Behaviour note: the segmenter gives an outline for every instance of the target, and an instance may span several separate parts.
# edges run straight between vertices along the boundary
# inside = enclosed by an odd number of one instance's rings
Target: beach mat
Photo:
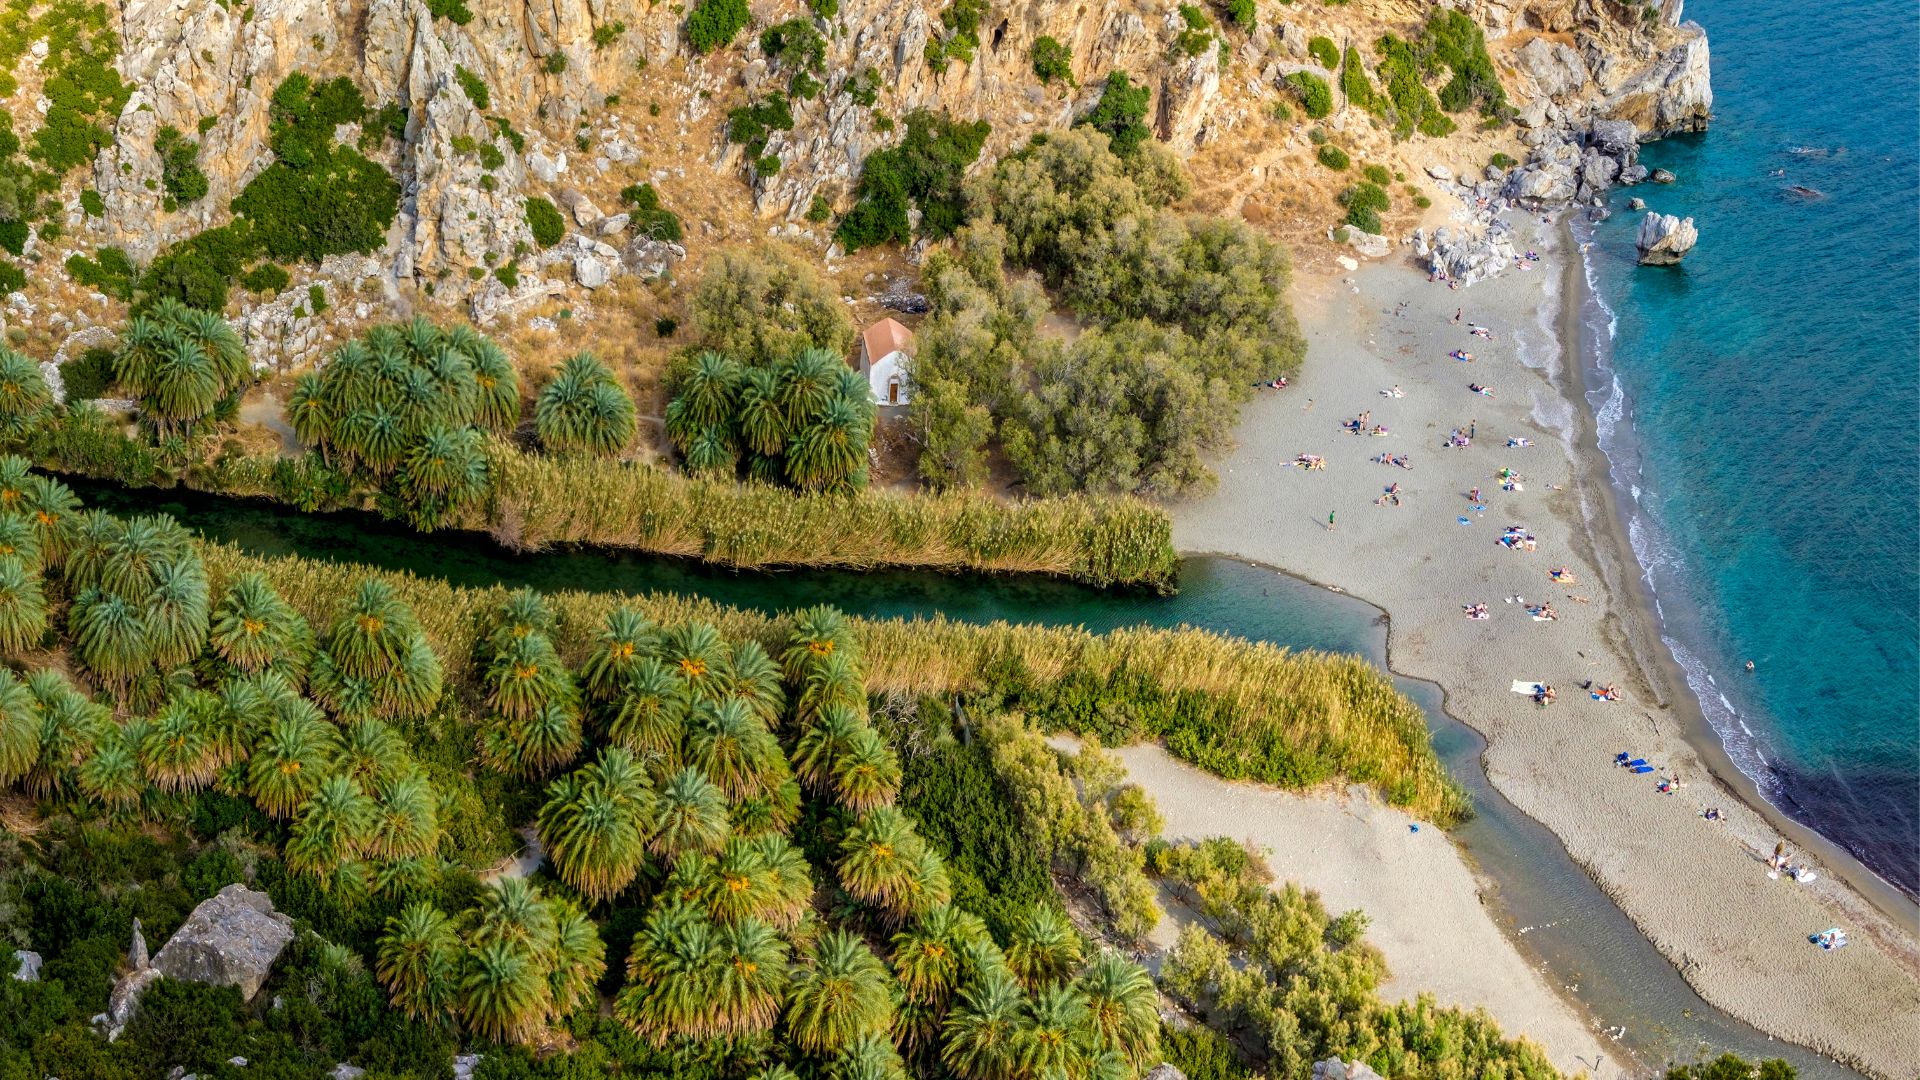
[[[1535,681],[1514,680],[1511,685],[1511,692],[1530,696],[1534,694],[1538,686],[1543,685]]]

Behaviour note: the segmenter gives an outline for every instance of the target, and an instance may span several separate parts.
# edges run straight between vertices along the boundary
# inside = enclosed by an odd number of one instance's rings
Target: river
[[[1267,568],[1224,558],[1189,558],[1182,562],[1176,596],[1097,590],[1052,578],[875,571],[735,572],[684,560],[592,549],[515,554],[476,534],[420,535],[367,514],[303,514],[263,502],[223,498],[186,491],[133,491],[69,476],[66,480],[87,505],[121,513],[168,513],[207,539],[230,542],[255,555],[296,555],[403,571],[465,585],[628,593],[677,592],[769,614],[825,602],[867,618],[944,614],[953,619],[1081,626],[1097,631],[1137,625],[1190,626],[1287,646],[1359,654],[1386,666],[1386,616],[1373,606]],[[1451,832],[1486,881],[1495,915],[1554,986],[1561,986],[1604,1029],[1625,1028],[1617,1042],[1649,1067],[1728,1049],[1752,1060],[1783,1056],[1805,1076],[1822,1080],[1859,1075],[1815,1054],[1777,1041],[1705,1003],[1572,860],[1552,833],[1514,808],[1490,786],[1480,765],[1481,737],[1445,714],[1438,685],[1395,676],[1397,685],[1425,710],[1436,750],[1475,802],[1476,816]]]

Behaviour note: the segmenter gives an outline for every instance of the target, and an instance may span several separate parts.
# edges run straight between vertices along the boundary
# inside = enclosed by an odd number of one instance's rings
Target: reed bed
[[[730,566],[892,567],[1055,574],[1098,586],[1142,586],[1171,592],[1177,568],[1167,513],[1136,498],[1079,496],[1004,501],[974,493],[904,493],[869,491],[851,495],[809,494],[772,486],[697,479],[653,465],[533,455],[496,442],[490,451],[489,489],[484,501],[455,520],[455,527],[487,532],[508,547],[528,551],[559,543],[639,550],[701,559]],[[303,509],[401,509],[383,505],[380,494],[352,484],[313,454],[292,458],[229,451],[180,471],[167,466],[147,447],[102,424],[78,420],[57,426],[32,449],[42,467],[140,486],[185,486],[214,493],[266,499]]]
[[[1470,814],[1470,803],[1433,753],[1420,710],[1373,667],[1354,657],[1288,650],[1197,630],[1129,629],[1106,633],[1002,623],[982,625],[937,619],[852,619],[861,637],[869,692],[942,695],[1030,688],[1014,705],[1044,704],[1051,689],[1074,683],[1129,687],[1101,699],[1102,708],[1166,712],[1177,719],[1167,728],[1134,727],[1133,737],[1165,737],[1173,752],[1219,775],[1305,787],[1340,779],[1372,785],[1389,801],[1431,821],[1448,824]],[[316,626],[327,623],[361,577],[380,576],[410,604],[452,673],[471,671],[473,645],[508,590],[463,588],[407,574],[298,558],[260,558],[226,545],[206,544],[203,555],[216,588],[245,569],[262,571]],[[792,622],[681,595],[656,593],[627,597],[563,591],[548,597],[561,622],[554,643],[571,664],[583,659],[606,612],[629,603],[663,626],[696,619],[709,622],[731,639],[751,637],[776,650],[785,640]]]

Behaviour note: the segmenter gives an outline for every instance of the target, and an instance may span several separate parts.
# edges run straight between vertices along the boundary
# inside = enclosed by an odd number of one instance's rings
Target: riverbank
[[[1920,955],[1913,938],[1813,861],[1820,879],[1810,884],[1766,878],[1765,860],[1780,835],[1688,740],[1700,736],[1688,692],[1656,659],[1658,638],[1636,600],[1633,558],[1605,523],[1605,470],[1561,350],[1563,301],[1571,301],[1558,234],[1528,240],[1547,260],[1470,289],[1451,291],[1402,266],[1370,266],[1344,278],[1302,280],[1295,301],[1310,343],[1308,365],[1294,387],[1251,405],[1216,495],[1175,510],[1175,545],[1269,562],[1378,603],[1392,614],[1390,642],[1395,669],[1447,687],[1449,711],[1486,735],[1489,778],[1522,810],[1554,831],[1578,861],[1709,1001],[1763,1029],[1887,1076],[1911,1076],[1920,1065],[1920,1042],[1907,1023],[1920,1007]],[[1835,925],[1848,928],[1854,944],[1834,954],[1808,944],[1807,936]],[[1543,710],[1509,688],[1515,681],[1552,683],[1559,700]],[[1495,542],[1512,523],[1527,526],[1538,550],[1513,552]],[[1635,776],[1610,764],[1620,750],[1648,758],[1659,770]],[[1337,425],[1366,412],[1388,435],[1345,435]],[[1594,701],[1579,686],[1618,685],[1622,701]],[[1475,433],[1467,448],[1439,448],[1455,427]],[[1326,458],[1324,471],[1290,467],[1301,452]],[[1525,609],[1550,600],[1558,619],[1536,622]],[[1368,460],[1382,454],[1409,455],[1411,471]],[[1518,470],[1519,490],[1502,491],[1496,472]],[[1486,603],[1491,618],[1470,621],[1462,606]],[[1668,796],[1654,785],[1677,774],[1684,786]],[[1549,580],[1555,566],[1572,570],[1574,584]],[[1490,327],[1492,341],[1469,335],[1471,322]],[[1397,482],[1399,503],[1375,504]],[[1468,383],[1491,385],[1493,397],[1474,395]],[[1473,354],[1471,364],[1448,358],[1454,349]],[[1727,820],[1703,819],[1711,806]],[[1509,435],[1532,445],[1507,448]]]

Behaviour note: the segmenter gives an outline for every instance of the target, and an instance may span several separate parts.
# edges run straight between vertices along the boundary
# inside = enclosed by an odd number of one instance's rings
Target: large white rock
[[[1650,212],[1642,219],[1636,239],[1640,265],[1676,265],[1697,244],[1698,236],[1693,219]]]
[[[153,969],[170,978],[237,987],[249,999],[258,993],[278,956],[294,936],[293,919],[274,910],[269,896],[232,883],[196,907],[184,923],[153,958]]]

